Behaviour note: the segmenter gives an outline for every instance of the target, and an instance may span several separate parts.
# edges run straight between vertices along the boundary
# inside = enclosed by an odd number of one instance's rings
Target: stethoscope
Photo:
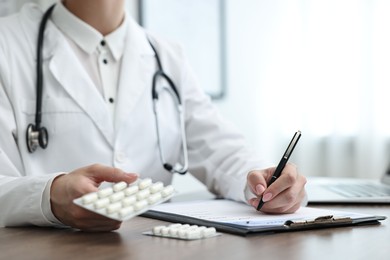
[[[182,103],[179,93],[174,83],[168,75],[164,71],[160,59],[156,50],[152,43],[149,41],[150,45],[154,51],[158,67],[158,70],[153,74],[152,89],[153,110],[155,117],[157,139],[160,158],[164,168],[171,173],[185,174],[188,169],[188,154]],[[159,97],[159,94],[157,90],[157,83],[160,78],[164,79],[168,84],[168,86],[164,86],[160,89],[167,91],[171,96],[175,103],[179,119],[183,156],[183,164],[177,163],[173,165],[169,163],[165,159],[161,135],[157,105]],[[29,124],[26,133],[26,139],[28,151],[31,153],[35,152],[38,147],[45,149],[47,148],[49,141],[49,135],[47,129],[41,125],[42,111],[43,76],[42,53],[44,42],[44,33],[47,22],[55,6],[53,4],[44,14],[40,23],[38,35],[37,54],[37,68],[36,66],[37,80],[36,82],[37,88],[35,124]]]

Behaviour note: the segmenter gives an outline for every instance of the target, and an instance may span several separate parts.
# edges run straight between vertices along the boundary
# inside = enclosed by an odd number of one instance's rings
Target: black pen
[[[301,135],[301,131],[297,131],[294,135],[284,154],[279,163],[273,174],[273,175],[270,180],[267,187],[268,187],[278,178],[279,178],[287,162],[297,143]],[[257,210],[260,210],[264,204],[265,202],[261,199],[257,207]]]

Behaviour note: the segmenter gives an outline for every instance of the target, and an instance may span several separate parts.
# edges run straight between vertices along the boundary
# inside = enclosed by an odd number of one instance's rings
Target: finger
[[[266,207],[262,208],[262,210],[264,213],[273,214],[281,214],[292,213],[299,209],[301,207],[301,203],[300,202],[296,202],[296,203],[290,205],[284,206],[286,207],[272,208],[268,208]]]
[[[265,202],[269,201],[279,195],[283,191],[292,187],[297,180],[298,174],[296,168],[296,166],[291,164],[287,164],[283,170],[281,176],[271,185],[265,191],[262,199]]]
[[[304,194],[304,186],[306,182],[304,177],[300,175],[299,175],[295,183],[290,187],[284,190],[275,196],[272,200],[268,202],[269,206],[274,208],[283,207],[294,204],[297,200],[300,200],[304,198],[301,195],[302,191]]]
[[[81,223],[76,227],[74,227],[83,231],[91,232],[95,232],[110,231],[118,229],[121,225],[122,222],[116,221],[106,221],[108,220],[102,221],[97,221],[92,220]]]
[[[116,230],[120,228],[121,224],[121,222],[113,225],[103,226],[104,225],[99,226],[89,227],[85,229],[82,229],[82,231],[87,232],[106,232]]]
[[[265,190],[267,186],[266,177],[267,174],[266,171],[252,171],[248,174],[247,178],[247,182],[250,189],[252,193],[258,196],[261,196]]]
[[[118,226],[109,226],[105,227],[107,226],[93,227],[84,229],[80,229],[81,231],[86,232],[91,232],[89,233],[98,232],[108,232],[116,230],[120,228],[120,225],[116,225]]]
[[[265,203],[261,210],[261,211],[269,213],[277,213],[292,212],[296,210],[300,205],[306,195],[304,187],[306,183],[306,178],[302,175],[298,175],[296,182],[289,188],[283,191],[273,198],[272,200]],[[260,198],[253,198],[247,201],[254,207],[256,207],[260,201]]]
[[[295,204],[291,206],[291,205],[287,208],[283,208],[273,209],[268,212],[265,213],[278,214],[286,214],[293,213],[298,210],[301,206],[300,203],[297,203]]]
[[[105,230],[113,230],[120,222],[95,213],[75,205],[72,210],[72,214],[70,216],[71,226],[82,230],[91,230],[91,228],[94,230],[98,230],[100,227],[102,231]]]
[[[292,189],[288,189],[280,194],[271,201],[267,202],[262,209],[264,212],[281,213],[291,212],[292,208],[296,208],[296,205],[300,205],[305,196],[305,192],[304,189],[299,189],[296,191],[292,191]]]
[[[87,169],[86,167],[87,176],[94,178],[97,182],[101,182],[105,181],[110,182],[117,182],[124,181],[127,183],[131,183],[135,181],[139,176],[138,174],[134,173],[126,173],[124,172],[120,169],[102,165],[98,164],[93,164],[95,165],[87,166]]]

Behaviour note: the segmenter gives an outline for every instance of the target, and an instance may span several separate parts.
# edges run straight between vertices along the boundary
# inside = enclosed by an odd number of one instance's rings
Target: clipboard
[[[251,234],[296,231],[312,229],[331,228],[346,226],[367,225],[381,224],[378,222],[387,218],[384,216],[378,216],[358,213],[303,207],[293,214],[285,214],[275,215],[258,212],[252,207],[243,203],[223,199],[221,200],[208,200],[185,202],[174,202],[161,204],[146,212],[140,216],[142,216],[172,222],[214,227],[219,231],[245,236]]]

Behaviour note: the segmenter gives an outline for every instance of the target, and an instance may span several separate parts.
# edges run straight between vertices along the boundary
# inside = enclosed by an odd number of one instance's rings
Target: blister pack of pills
[[[214,227],[209,227],[193,225],[176,223],[165,226],[161,225],[162,226],[156,226],[150,231],[145,232],[142,234],[153,236],[164,237],[185,240],[194,240],[208,238],[218,236],[222,234],[218,233]]]
[[[133,183],[129,184],[122,182],[112,184],[112,186],[103,188],[96,192],[86,194],[81,197],[74,200],[74,203],[86,209],[115,220],[124,221],[141,214],[145,212],[154,206],[162,203],[172,198],[175,192],[172,185],[163,186],[165,185],[161,182],[155,182],[154,184],[150,178],[140,179]]]

